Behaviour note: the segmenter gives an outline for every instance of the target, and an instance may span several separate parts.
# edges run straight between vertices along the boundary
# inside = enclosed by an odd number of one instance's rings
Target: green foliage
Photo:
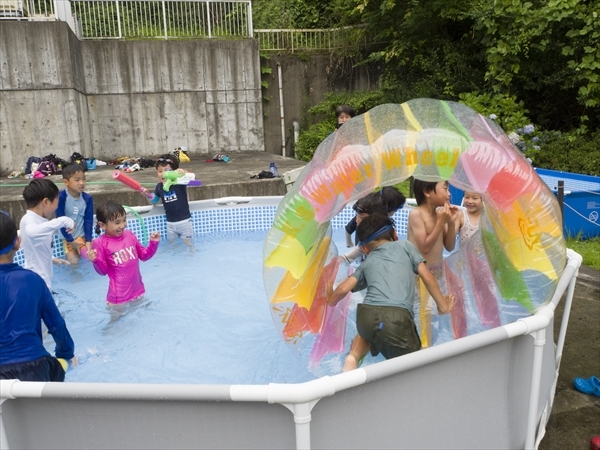
[[[311,161],[315,151],[320,143],[331,133],[335,131],[335,126],[328,121],[324,121],[312,125],[305,131],[301,132],[298,139],[298,143],[295,150],[296,158],[302,161]]]
[[[577,238],[567,238],[566,243],[568,248],[569,248],[580,254],[583,258],[583,264],[600,271],[600,237],[596,237],[591,239],[583,241]]]
[[[523,101],[519,101],[513,96],[508,96],[501,94],[496,94],[474,92],[470,93],[462,93],[459,97],[462,102],[484,116],[492,118],[497,123],[508,133],[514,132],[519,128],[531,123],[527,115],[529,111],[525,109]]]
[[[300,133],[296,150],[296,157],[301,160],[310,162],[319,144],[331,133],[335,130],[335,108],[341,104],[347,104],[355,110],[356,114],[361,114],[383,102],[383,94],[379,91],[370,91],[368,92],[361,91],[353,93],[330,93],[326,94],[324,100],[308,110],[309,121],[311,117],[319,121],[312,125],[306,130]]]
[[[534,166],[546,169],[598,176],[600,176],[600,131],[586,135],[579,135],[575,133],[545,132],[540,132],[539,140],[532,145],[527,145],[524,151],[524,155],[532,160]]]

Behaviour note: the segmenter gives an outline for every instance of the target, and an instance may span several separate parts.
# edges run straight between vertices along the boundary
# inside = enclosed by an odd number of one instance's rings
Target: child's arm
[[[329,305],[334,306],[348,294],[356,286],[358,282],[357,278],[350,276],[336,288],[333,292],[329,293],[330,288],[332,290],[334,286],[328,286],[328,293],[326,301]]]
[[[346,244],[348,248],[349,248],[353,246],[354,245],[352,239],[352,235],[346,231],[345,230]]]
[[[418,273],[426,287],[436,304],[439,313],[442,314],[449,313],[453,308],[455,300],[452,294],[444,296],[442,293],[436,280],[427,267],[422,261],[418,267]]]
[[[449,205],[447,204],[450,216],[444,228],[444,233],[443,237],[444,241],[444,246],[448,252],[454,250],[456,243],[456,238],[459,227],[458,228],[456,223],[460,221],[459,216],[459,208],[454,205]]]
[[[42,302],[42,309],[41,313],[42,319],[56,343],[55,352],[55,357],[69,360],[74,358],[74,344],[65,322],[57,307],[50,291],[48,289],[42,294],[44,298]]]
[[[91,195],[84,193],[83,194],[86,204],[86,208],[84,218],[84,222],[83,226],[84,232],[84,239],[89,252],[91,249],[91,243],[93,239],[93,219],[94,213],[93,200]]]
[[[359,246],[355,246],[345,254],[341,256],[346,260],[346,262],[350,263],[352,262],[363,255],[364,255],[364,251],[363,253]]]
[[[47,236],[52,235],[61,228],[66,228],[66,231],[70,233],[74,229],[75,225],[74,221],[70,218],[63,216],[64,217],[59,217],[49,221],[38,224],[27,224],[26,228],[28,235],[35,239],[42,238]]]
[[[65,216],[66,194],[60,193],[59,194],[59,199],[58,206],[56,212],[56,216],[57,218]],[[65,227],[60,228],[61,233],[67,242],[73,242],[74,240],[73,236],[68,232]]]
[[[437,215],[437,219],[433,230],[428,235],[421,210],[416,209],[409,212],[408,223],[409,232],[412,237],[410,240],[417,248],[421,254],[427,255],[437,241],[440,235],[444,232],[445,220],[441,219],[439,214]]]
[[[91,251],[89,251],[87,255],[89,260],[93,263],[94,268],[97,273],[104,276],[108,274],[109,268],[108,264],[106,260],[105,254],[100,247],[99,240],[100,239],[96,239],[93,244],[93,247]]]
[[[160,239],[160,232],[155,231],[150,234],[149,242],[147,247],[143,247],[141,243],[136,239],[136,244],[138,256],[141,261],[146,261],[153,257],[156,252],[157,251]]]

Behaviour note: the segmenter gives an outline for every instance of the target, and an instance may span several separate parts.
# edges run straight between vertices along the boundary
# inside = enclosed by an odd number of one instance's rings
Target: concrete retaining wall
[[[323,100],[326,93],[336,92],[368,91],[377,89],[381,68],[380,64],[369,64],[353,67],[351,61],[345,61],[343,67],[327,53],[312,53],[307,55],[290,54],[272,55],[262,60],[262,65],[271,69],[271,74],[263,74],[263,78],[268,84],[268,88],[263,89],[264,102],[263,107],[265,115],[264,121],[265,151],[282,155],[281,120],[279,98],[278,64],[281,64],[284,108],[284,117],[286,148],[285,156],[294,157],[293,122],[298,121],[302,129],[307,129],[311,124],[306,114],[307,110]],[[334,117],[333,109],[330,116]]]
[[[4,173],[24,165],[28,155],[43,156],[52,152],[65,159],[75,151],[104,160],[126,155],[133,156],[157,155],[183,145],[193,153],[229,153],[264,150],[262,101],[258,45],[256,40],[79,41],[65,22],[0,22],[0,171]]]

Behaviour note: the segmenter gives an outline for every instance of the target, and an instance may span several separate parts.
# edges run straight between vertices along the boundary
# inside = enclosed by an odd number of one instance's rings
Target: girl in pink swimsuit
[[[106,300],[110,304],[120,304],[136,300],[146,292],[143,284],[139,267],[139,260],[147,261],[156,253],[160,239],[160,234],[156,231],[151,234],[148,246],[143,247],[132,232],[125,229],[127,224],[126,213],[123,207],[117,203],[109,200],[97,208],[96,215],[98,226],[106,232],[93,242],[92,250],[88,251],[88,257],[93,263],[96,272],[102,275],[109,275],[109,287]]]

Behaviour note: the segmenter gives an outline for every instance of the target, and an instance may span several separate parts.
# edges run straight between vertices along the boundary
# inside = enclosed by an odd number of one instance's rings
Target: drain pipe
[[[300,130],[300,126],[298,121],[293,121],[294,144],[294,153],[297,158],[297,152],[296,150],[298,145]]]
[[[281,146],[281,155],[285,157],[286,155],[285,132],[284,109],[283,99],[282,76],[282,72],[281,63],[277,62],[278,71],[278,75],[279,97],[280,109],[281,131],[281,137],[282,141]]]

